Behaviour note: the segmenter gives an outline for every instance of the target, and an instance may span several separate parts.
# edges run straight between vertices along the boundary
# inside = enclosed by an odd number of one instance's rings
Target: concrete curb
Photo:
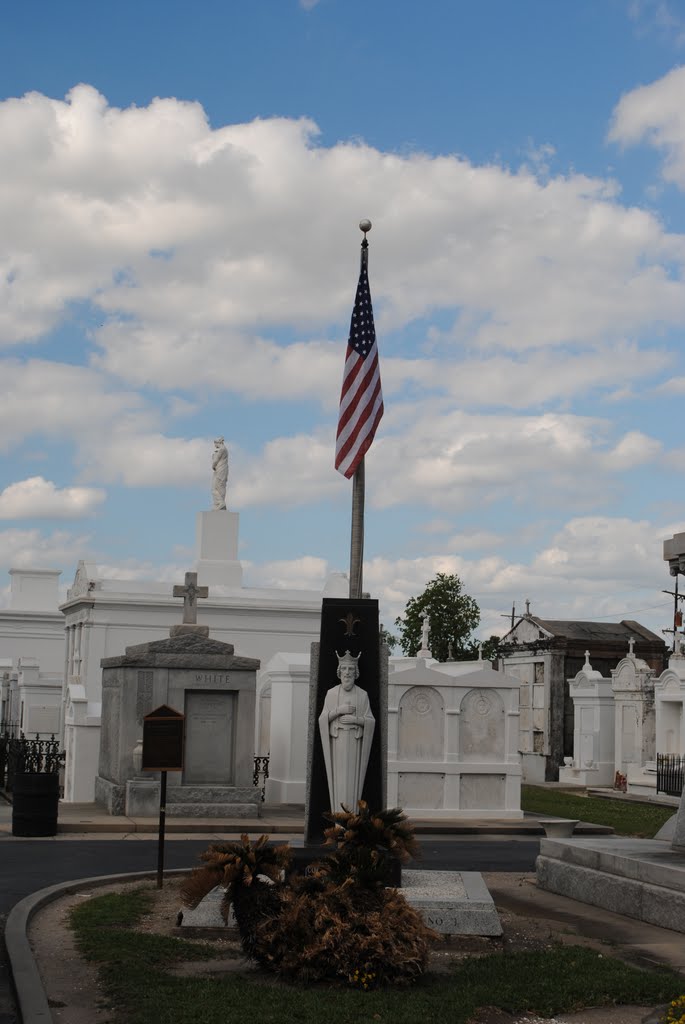
[[[83,878],[50,886],[29,895],[14,906],[8,916],[5,929],[5,940],[10,968],[22,1024],[53,1024],[53,1018],[32,948],[28,939],[28,926],[33,916],[41,909],[57,899],[83,889],[101,887],[118,882],[126,882],[156,878],[157,871],[144,871]],[[171,869],[164,872],[164,877],[187,874],[192,867],[178,869]]]

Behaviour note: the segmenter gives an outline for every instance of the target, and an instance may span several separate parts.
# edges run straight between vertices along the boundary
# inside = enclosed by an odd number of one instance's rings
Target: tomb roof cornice
[[[203,637],[187,634],[127,647],[124,655],[101,659],[101,668],[132,667],[155,667],[178,668],[223,672],[232,671],[257,671],[260,667],[260,660],[234,655],[234,645]]]

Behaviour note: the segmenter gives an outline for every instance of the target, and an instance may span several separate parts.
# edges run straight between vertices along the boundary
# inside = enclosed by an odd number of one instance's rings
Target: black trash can
[[[59,791],[59,774],[35,773],[15,773],[13,781],[12,832],[13,836],[30,837],[54,836],[57,832],[57,826]]]

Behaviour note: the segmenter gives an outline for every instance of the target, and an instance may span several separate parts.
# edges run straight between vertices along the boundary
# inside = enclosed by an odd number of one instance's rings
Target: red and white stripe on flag
[[[340,402],[336,444],[335,468],[349,479],[354,475],[359,464],[370,447],[384,410],[377,348],[372,306],[366,266],[362,266],[358,283],[347,348]]]

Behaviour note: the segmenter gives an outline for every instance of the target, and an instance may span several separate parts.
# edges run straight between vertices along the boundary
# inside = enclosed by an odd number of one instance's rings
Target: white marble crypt
[[[450,662],[438,664],[430,658],[391,659],[388,686],[388,806],[401,806],[411,818],[433,819],[481,817],[520,818],[521,763],[519,751],[519,679],[493,670],[487,662]]]
[[[586,786],[613,786],[615,771],[614,701],[611,680],[603,678],[600,672],[593,669],[587,651],[584,668],[569,682],[570,692],[574,707],[574,754],[570,764],[565,764],[559,771],[559,781]]]

